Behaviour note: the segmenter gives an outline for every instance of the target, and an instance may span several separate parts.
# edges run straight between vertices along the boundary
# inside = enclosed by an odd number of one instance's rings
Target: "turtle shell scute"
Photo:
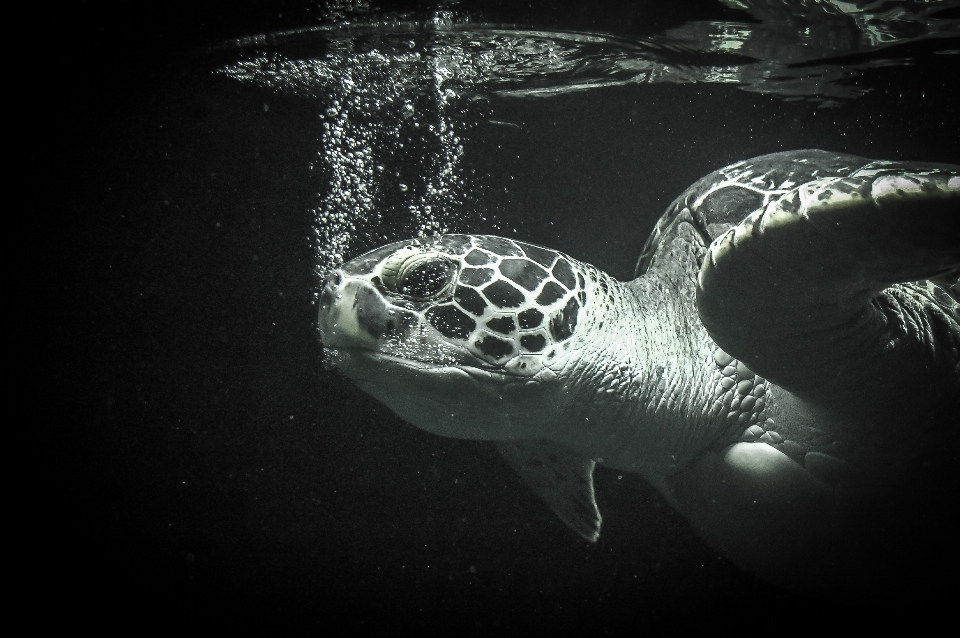
[[[551,335],[555,342],[560,342],[569,338],[575,330],[577,325],[580,307],[575,296],[571,296],[563,308],[553,313],[550,318],[548,326]]]
[[[427,317],[432,326],[446,337],[465,340],[470,336],[476,327],[476,321],[458,308],[451,304],[442,304],[427,310]]]
[[[564,297],[568,293],[560,285],[553,281],[548,281],[543,287],[535,302],[541,306],[546,307],[551,305]]]
[[[487,236],[475,237],[475,242],[477,246],[502,257],[524,257],[523,251],[513,242],[509,240],[497,237]]]
[[[479,316],[483,314],[487,307],[487,303],[475,289],[466,286],[458,285],[454,295],[454,300],[458,306],[470,313]]]
[[[502,359],[515,353],[514,347],[512,343],[489,334],[485,334],[477,340],[476,345],[478,350],[495,361]]]
[[[546,345],[547,341],[545,335],[538,333],[534,333],[530,334],[524,334],[520,336],[520,343],[521,347],[525,352],[536,353],[542,352]]]
[[[545,268],[549,269],[557,258],[557,254],[553,251],[529,244],[523,244],[522,248],[527,257]]]
[[[637,262],[635,277],[644,274],[654,260],[654,256],[681,231],[682,222],[690,223],[700,236],[704,247],[755,211],[765,206],[774,199],[780,199],[780,207],[788,209],[794,205],[791,192],[799,186],[818,178],[846,176],[871,161],[857,156],[808,149],[792,152],[775,153],[739,162],[710,173],[693,184],[669,206],[649,236]]]
[[[523,292],[508,282],[501,280],[497,280],[492,283],[482,290],[484,296],[493,304],[501,308],[516,308],[521,306],[525,302],[525,297]]]
[[[539,310],[535,308],[530,308],[519,313],[517,317],[519,325],[521,329],[534,329],[540,327],[544,319],[544,314]]]
[[[560,258],[552,270],[553,276],[565,287],[569,290],[575,289],[577,282],[573,269],[567,260]]]
[[[459,282],[467,285],[476,287],[481,286],[491,281],[494,277],[494,271],[490,268],[464,268],[459,275]]]
[[[464,257],[464,261],[471,266],[479,266],[492,263],[496,260],[492,255],[485,251],[477,249],[473,249]]]
[[[495,317],[488,320],[485,325],[490,330],[502,334],[509,335],[517,331],[517,327],[515,321],[511,316],[503,316],[501,317]]]
[[[548,275],[547,271],[541,266],[527,259],[504,259],[499,266],[500,272],[503,276],[529,291],[534,291]]]

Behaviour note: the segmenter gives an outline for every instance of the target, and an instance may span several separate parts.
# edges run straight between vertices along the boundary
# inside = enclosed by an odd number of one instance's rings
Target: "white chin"
[[[422,430],[443,436],[462,439],[485,440],[512,439],[532,434],[529,430],[536,422],[520,413],[529,411],[529,404],[538,405],[538,396],[520,396],[519,406],[512,400],[519,389],[522,394],[539,394],[541,384],[530,384],[529,379],[459,363],[454,365],[411,360],[369,350],[351,348],[336,350],[332,356],[338,369],[366,393],[383,403],[401,418]]]

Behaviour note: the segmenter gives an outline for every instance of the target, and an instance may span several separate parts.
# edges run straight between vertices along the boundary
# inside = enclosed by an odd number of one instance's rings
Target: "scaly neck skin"
[[[578,343],[570,365],[562,429],[554,433],[564,441],[607,466],[647,474],[648,478],[672,474],[724,433],[722,419],[709,416],[713,344],[697,317],[692,282],[649,274],[627,284],[607,279],[607,293],[597,289],[582,342]]]

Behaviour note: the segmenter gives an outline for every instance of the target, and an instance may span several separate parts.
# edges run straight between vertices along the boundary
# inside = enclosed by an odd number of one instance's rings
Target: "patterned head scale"
[[[529,244],[491,236],[446,235],[385,246],[347,263],[341,270],[344,277],[367,280],[381,299],[365,298],[355,305],[359,321],[378,342],[378,349],[392,355],[390,334],[397,335],[395,342],[434,338],[470,355],[486,368],[500,368],[519,375],[532,376],[567,349],[590,296],[587,279],[596,280],[594,270],[555,251]],[[402,355],[412,357],[409,342]],[[389,316],[394,318],[383,322],[376,319]]]

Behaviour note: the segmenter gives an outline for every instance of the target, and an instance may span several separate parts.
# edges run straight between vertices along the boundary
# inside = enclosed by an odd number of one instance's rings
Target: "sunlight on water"
[[[955,32],[960,20],[938,10],[959,5],[959,0],[945,0],[924,6],[859,9],[848,3],[803,5],[738,0],[732,4],[754,16],[755,22],[693,21],[654,36],[627,37],[578,31],[544,31],[471,23],[468,17],[441,10],[424,22],[388,14],[375,18],[367,0],[342,0],[326,4],[325,26],[244,38],[222,45],[242,51],[239,59],[215,71],[242,83],[303,98],[314,104],[321,123],[316,139],[314,228],[315,271],[319,281],[346,259],[398,238],[498,227],[497,220],[483,208],[482,180],[469,169],[473,129],[482,122],[513,126],[492,117],[494,98],[542,99],[569,92],[635,84],[676,83],[726,84],[788,100],[808,100],[826,108],[869,92],[857,80],[868,69],[911,63],[882,51],[889,44],[945,38]],[[831,58],[859,55],[847,65],[830,64]],[[938,53],[957,54],[947,47]]]

